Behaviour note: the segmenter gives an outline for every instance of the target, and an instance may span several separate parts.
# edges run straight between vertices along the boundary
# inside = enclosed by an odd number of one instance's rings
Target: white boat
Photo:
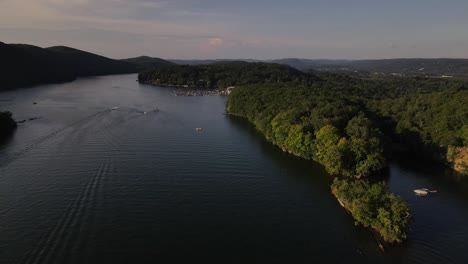
[[[200,128],[195,128],[196,131],[202,131],[204,129]]]
[[[415,189],[414,191],[416,195],[423,196],[424,196],[430,193],[429,189],[425,188],[420,188],[422,189]]]
[[[119,109],[119,107],[112,107],[111,110],[115,110]]]

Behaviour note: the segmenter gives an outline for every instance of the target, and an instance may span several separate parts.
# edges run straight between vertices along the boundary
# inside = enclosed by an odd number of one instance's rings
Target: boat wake
[[[70,124],[58,129],[41,136],[33,140],[27,144],[19,148],[19,150],[7,155],[2,155],[4,156],[0,161],[0,167],[4,166],[14,161],[19,158],[23,155],[32,150],[42,143],[55,137],[65,130],[72,128],[78,125],[89,121],[97,117],[111,111],[107,109],[85,117]]]
[[[103,162],[90,179],[86,182],[78,196],[67,208],[64,213],[59,219],[53,229],[38,243],[38,247],[30,253],[26,259],[21,262],[27,264],[50,263],[58,263],[56,261],[68,256],[63,254],[73,245],[74,235],[79,234],[80,227],[83,223],[83,218],[87,215],[85,211],[89,210],[96,201],[96,197],[102,188],[103,179],[108,176],[111,169],[110,162]]]

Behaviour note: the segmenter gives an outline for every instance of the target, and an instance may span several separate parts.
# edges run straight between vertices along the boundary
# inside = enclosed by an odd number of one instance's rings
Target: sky
[[[44,47],[63,45],[85,50],[114,58],[124,58],[144,55],[169,59],[267,59],[290,58],[331,59],[426,58],[468,58],[468,0],[272,0],[55,0],[0,0],[0,41],[7,43],[25,43]]]

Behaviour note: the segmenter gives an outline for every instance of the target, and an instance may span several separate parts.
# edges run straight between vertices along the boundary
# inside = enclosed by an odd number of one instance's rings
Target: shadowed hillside
[[[232,86],[256,83],[285,83],[310,84],[318,79],[316,76],[302,72],[296,69],[284,65],[269,63],[250,63],[239,61],[225,61],[206,65],[177,65],[166,67],[162,67],[151,71],[140,73],[138,79],[142,83],[164,86],[201,88],[224,88]]]
[[[175,63],[159,58],[155,58],[147,56],[141,56],[139,57],[131,58],[120,60],[122,61],[137,65],[138,69],[141,71],[160,67],[164,66],[175,65]]]
[[[41,48],[36,46],[21,44],[6,44],[0,42],[0,70],[2,74],[0,76],[0,90],[9,89],[45,83],[54,83],[70,81],[78,77],[100,75],[133,73],[138,71],[138,67],[130,63],[111,59],[76,49],[61,46],[46,48]]]
[[[366,73],[393,74],[407,76],[453,76],[459,76],[463,77],[468,75],[468,59],[445,59],[441,58],[419,59],[391,59],[369,60],[337,60],[317,59],[283,58],[285,59],[267,60],[252,60],[250,59],[238,61],[253,62],[259,62],[283,64],[303,71],[312,70],[328,72],[332,72],[355,73],[355,72]],[[222,61],[233,61],[224,59],[222,60],[169,60],[180,65],[200,65],[213,64]]]

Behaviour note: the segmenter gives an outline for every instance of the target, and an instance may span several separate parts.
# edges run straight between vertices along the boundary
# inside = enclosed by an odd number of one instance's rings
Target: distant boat
[[[426,188],[421,188],[419,189],[415,189],[414,191],[416,195],[421,196],[425,196],[429,194],[430,193],[435,193],[438,191],[436,190],[430,190]]]
[[[427,195],[429,192],[429,190],[425,188],[420,188],[422,189],[415,189],[414,191],[416,195],[423,196]]]
[[[119,109],[119,107],[112,107],[111,110],[115,110]]]
[[[200,128],[195,128],[196,131],[202,131],[204,129]]]

